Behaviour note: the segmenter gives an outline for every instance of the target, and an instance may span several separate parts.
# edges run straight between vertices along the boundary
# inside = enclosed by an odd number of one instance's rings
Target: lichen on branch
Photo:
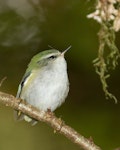
[[[102,84],[103,90],[105,93],[106,98],[110,98],[115,100],[116,104],[117,103],[117,99],[116,98],[113,94],[109,92],[108,87],[107,78],[111,77],[110,76],[110,72],[109,74],[110,69],[115,69],[118,64],[118,59],[120,56],[120,54],[115,42],[115,32],[118,32],[120,29],[120,0],[97,0],[97,3],[95,8],[95,12],[92,13],[87,16],[88,18],[92,18],[97,21],[100,25],[100,29],[98,33],[99,45],[98,52],[98,56],[93,62],[96,71],[100,78]]]

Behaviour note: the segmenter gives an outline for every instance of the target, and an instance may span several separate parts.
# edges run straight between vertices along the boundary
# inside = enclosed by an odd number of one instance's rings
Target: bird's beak
[[[65,56],[63,55],[71,48],[71,44],[68,48],[61,53],[61,56]]]

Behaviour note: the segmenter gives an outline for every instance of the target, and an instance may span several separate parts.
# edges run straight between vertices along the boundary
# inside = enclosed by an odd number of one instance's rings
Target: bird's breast
[[[21,98],[25,99],[27,102],[42,110],[44,110],[51,109],[52,111],[56,109],[57,107],[61,105],[61,104],[65,99],[68,93],[69,88],[68,87],[68,78],[67,74],[66,63],[64,59],[63,62],[59,62],[50,68],[44,68],[41,70],[33,71],[29,79],[27,80],[25,85],[23,91],[25,91],[21,94],[22,96]],[[29,84],[27,82],[28,82],[31,81]]]

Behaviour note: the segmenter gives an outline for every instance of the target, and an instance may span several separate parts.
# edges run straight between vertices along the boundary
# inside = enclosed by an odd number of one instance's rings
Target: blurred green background
[[[7,75],[7,79],[3,84],[0,90],[11,94],[16,95],[17,89],[20,81],[26,69],[27,65],[34,54],[46,49],[49,49],[48,45],[60,50],[65,50],[68,46],[72,45],[72,47],[66,55],[66,59],[68,63],[68,71],[70,83],[70,91],[65,103],[55,111],[55,114],[63,119],[65,123],[71,126],[86,137],[92,137],[95,143],[99,145],[104,150],[112,150],[120,146],[120,98],[119,94],[120,88],[119,77],[120,71],[118,66],[116,70],[110,73],[112,74],[108,81],[110,90],[115,94],[118,99],[118,104],[116,105],[113,100],[106,100],[104,96],[99,78],[96,74],[93,67],[92,60],[97,57],[98,42],[97,33],[99,29],[99,25],[95,21],[86,19],[86,15],[94,10],[95,0],[90,1],[78,0],[5,0],[7,1],[0,0],[0,79]],[[25,122],[16,122],[13,117],[13,109],[0,105],[0,150],[39,150],[67,150],[65,149],[74,150],[78,150],[79,148],[61,135],[53,133],[53,129],[41,122],[33,127],[29,124]],[[120,48],[119,38],[120,40],[120,35],[118,32],[117,37],[117,44]]]

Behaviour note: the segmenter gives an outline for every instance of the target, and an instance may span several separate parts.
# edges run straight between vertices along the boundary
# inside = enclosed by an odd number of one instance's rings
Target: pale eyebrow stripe
[[[46,56],[41,57],[43,58],[47,58],[53,55],[59,55],[61,53],[53,53],[55,54],[51,53],[53,54],[49,54]]]

